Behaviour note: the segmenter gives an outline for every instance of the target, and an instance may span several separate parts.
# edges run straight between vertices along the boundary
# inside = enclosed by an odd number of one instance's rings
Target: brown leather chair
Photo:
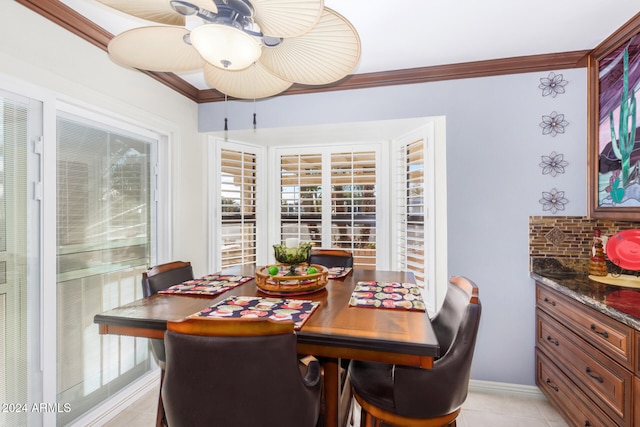
[[[142,273],[142,283],[143,296],[146,298],[183,281],[194,279],[192,267],[190,262],[178,261],[175,261],[155,266]],[[149,339],[152,350],[152,352],[161,370],[160,388],[162,388],[165,372],[165,352],[164,341],[161,339]],[[158,403],[156,425],[158,427],[164,426],[164,410],[162,396],[159,392]]]
[[[309,258],[309,264],[318,264],[329,268],[334,267],[353,267],[353,255],[351,252],[341,249],[318,249],[312,248]]]
[[[321,400],[321,370],[317,361],[311,361],[306,366],[299,363],[296,351],[296,339],[293,322],[277,322],[266,319],[202,319],[192,318],[184,321],[168,322],[165,343],[167,359],[165,379],[162,390],[168,424],[172,427],[244,427],[267,426],[290,427],[314,427],[319,419]]]
[[[478,288],[473,282],[463,277],[452,277],[450,281],[443,306],[432,320],[433,326],[439,342],[441,357],[436,360],[432,369],[356,361],[351,362],[349,374],[354,396],[362,408],[361,426],[379,425],[379,421],[395,426],[411,427],[454,426],[461,407],[467,396],[471,365],[481,312],[481,305],[478,298]]]
[[[354,260],[352,252],[343,249],[333,248],[328,249],[316,248],[312,248],[310,254],[308,264],[318,264],[328,268],[337,267],[349,267],[353,268],[353,262]],[[341,401],[351,401],[351,395],[347,380],[346,375],[350,360],[341,358],[340,363],[341,372],[340,377],[340,387],[342,395]]]

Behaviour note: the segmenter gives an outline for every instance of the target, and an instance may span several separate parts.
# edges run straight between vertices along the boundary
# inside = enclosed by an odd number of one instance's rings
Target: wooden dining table
[[[398,309],[353,307],[348,304],[355,286],[360,281],[416,283],[412,273],[404,272],[354,269],[348,276],[338,280],[329,280],[325,288],[311,294],[296,296],[295,299],[319,301],[319,306],[297,332],[297,353],[316,356],[323,364],[325,403],[324,418],[326,427],[345,426],[349,408],[348,402],[349,390],[341,394],[340,360],[361,360],[413,366],[430,369],[439,353],[439,347],[427,312]],[[157,294],[95,315],[94,320],[101,334],[110,334],[163,339],[167,321],[179,321],[232,295],[243,296],[265,296],[256,285],[253,279],[214,297],[208,296]],[[255,276],[255,265],[246,265],[225,269],[221,274]]]

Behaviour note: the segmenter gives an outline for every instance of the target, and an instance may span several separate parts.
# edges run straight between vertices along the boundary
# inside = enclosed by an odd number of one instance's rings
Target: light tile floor
[[[519,393],[505,393],[494,391],[485,391],[471,390],[463,407],[457,423],[458,427],[568,427],[558,413],[542,395]]]
[[[544,397],[520,393],[511,394],[494,391],[479,391],[471,389],[457,422],[458,427],[568,427],[560,416]],[[155,415],[157,400],[157,387],[136,401],[132,402],[130,406],[103,426],[108,427],[142,427],[147,426],[151,427],[155,425]]]

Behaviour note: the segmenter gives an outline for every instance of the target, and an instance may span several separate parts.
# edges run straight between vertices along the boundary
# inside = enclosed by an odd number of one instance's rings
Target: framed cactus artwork
[[[640,124],[637,100],[640,96],[640,15],[638,15],[592,51],[588,57],[588,172],[589,216],[595,218],[627,220],[640,220],[640,132],[637,128]]]

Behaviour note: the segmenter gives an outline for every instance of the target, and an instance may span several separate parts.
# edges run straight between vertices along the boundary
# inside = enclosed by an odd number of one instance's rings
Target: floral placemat
[[[327,278],[330,279],[341,279],[345,277],[352,271],[352,267],[330,267],[332,268],[328,268],[328,274]]]
[[[213,274],[204,276],[198,279],[189,280],[160,291],[157,293],[166,294],[193,295],[203,295],[214,296],[233,288],[253,279],[253,276],[238,276]]]
[[[389,282],[361,281],[357,283],[350,299],[349,305],[353,307],[367,307],[397,309],[401,309],[419,311],[427,311],[424,303],[419,285],[410,283]]]
[[[245,318],[269,318],[273,320],[293,320],[295,330],[300,329],[308,318],[317,308],[321,303],[317,301],[298,300],[292,299],[270,298],[246,296],[231,296],[189,317]]]

